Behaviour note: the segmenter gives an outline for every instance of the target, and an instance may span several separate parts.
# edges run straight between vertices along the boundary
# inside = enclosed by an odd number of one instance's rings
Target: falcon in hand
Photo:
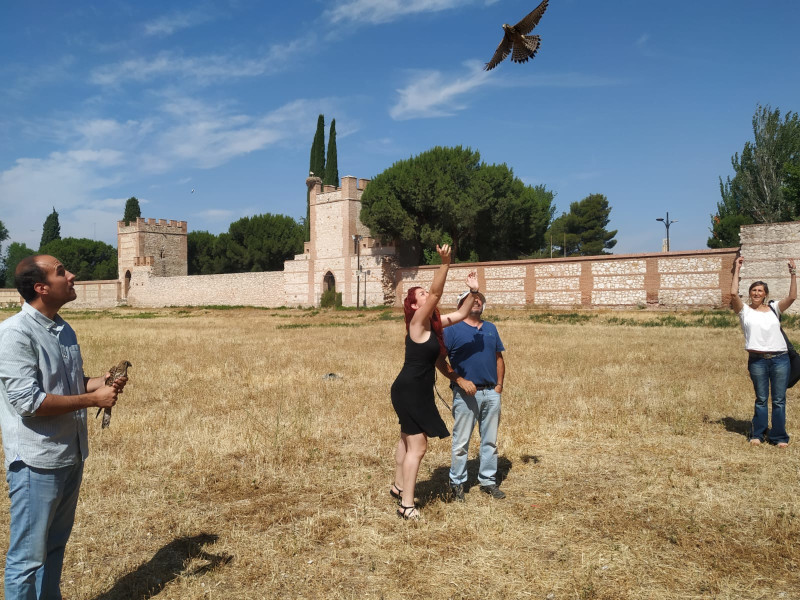
[[[503,24],[504,36],[493,57],[486,65],[484,70],[488,71],[495,67],[507,57],[509,53],[512,53],[511,61],[518,63],[523,63],[534,57],[540,46],[540,36],[536,35],[532,36],[527,36],[538,23],[545,11],[549,0],[543,0],[536,9],[535,9],[514,26]]]
[[[105,379],[105,386],[112,386],[117,379],[127,377],[127,369],[133,365],[128,360],[124,360],[117,365],[111,368],[109,372],[109,376]],[[111,418],[111,408],[99,408],[96,417],[99,416],[100,412],[104,411],[101,428],[104,429],[109,426]]]

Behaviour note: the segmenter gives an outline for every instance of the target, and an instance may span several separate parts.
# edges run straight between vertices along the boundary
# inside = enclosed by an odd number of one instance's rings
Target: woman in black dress
[[[420,463],[427,449],[428,436],[444,438],[450,435],[435,405],[433,393],[435,364],[439,355],[445,353],[442,332],[443,328],[465,319],[469,312],[472,302],[464,302],[458,311],[445,315],[440,315],[437,306],[441,298],[450,262],[451,250],[448,244],[440,248],[437,244],[436,249],[442,260],[442,264],[436,272],[429,292],[417,286],[409,289],[404,305],[407,334],[405,341],[405,362],[391,389],[391,399],[401,427],[400,438],[396,450],[396,468],[395,481],[390,490],[391,496],[401,501],[397,514],[405,519],[419,519],[419,513],[414,504],[415,485]],[[474,295],[479,293],[477,277],[472,271],[467,278],[467,284]]]

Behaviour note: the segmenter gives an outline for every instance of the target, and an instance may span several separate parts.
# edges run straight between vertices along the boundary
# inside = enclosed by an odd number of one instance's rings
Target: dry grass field
[[[75,527],[67,551],[62,588],[67,599],[434,598],[529,598],[555,600],[800,598],[799,436],[786,450],[745,441],[754,401],[740,330],[729,313],[570,313],[491,312],[506,346],[507,373],[499,444],[502,487],[509,498],[496,502],[472,486],[464,504],[450,503],[446,495],[450,440],[431,440],[417,490],[424,520],[414,524],[397,519],[389,494],[398,429],[388,390],[402,363],[404,331],[400,315],[391,312],[175,308],[153,311],[126,309],[102,312],[64,311],[80,339],[88,374],[97,375],[124,358],[132,362],[130,383],[115,409],[110,429],[101,431],[99,418],[90,422],[90,450]],[[788,392],[788,432],[800,435],[798,391]],[[5,554],[8,523],[7,494],[0,497],[0,553]],[[449,403],[449,392],[440,377],[438,387]],[[471,483],[475,484],[476,460],[470,460]]]

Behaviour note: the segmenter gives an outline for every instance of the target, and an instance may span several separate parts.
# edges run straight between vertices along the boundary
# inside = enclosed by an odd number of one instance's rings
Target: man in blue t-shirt
[[[449,478],[453,497],[458,501],[464,501],[464,487],[467,477],[467,464],[469,441],[476,422],[479,426],[480,440],[480,464],[478,478],[481,490],[498,500],[506,497],[497,485],[497,434],[501,411],[501,396],[505,371],[505,367],[502,353],[505,349],[494,324],[481,319],[486,298],[481,294],[471,295],[472,309],[465,320],[444,329],[444,339],[450,365],[440,356],[436,366],[450,380],[453,393],[453,403],[452,410],[454,419],[451,466]],[[471,296],[468,290],[458,297],[458,307]]]

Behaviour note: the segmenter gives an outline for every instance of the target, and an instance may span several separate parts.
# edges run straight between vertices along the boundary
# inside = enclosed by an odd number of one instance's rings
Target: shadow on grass
[[[732,417],[724,417],[716,421],[713,421],[714,424],[720,424],[724,426],[727,431],[740,434],[746,437],[749,437],[751,425],[751,421],[736,419]]]
[[[415,494],[419,501],[418,506],[423,507],[436,499],[450,501],[449,475],[450,465],[444,465],[436,468],[427,481],[418,481],[415,490]],[[467,482],[463,485],[466,492],[478,483],[479,459],[475,458],[467,461]],[[498,486],[506,479],[512,467],[512,462],[504,456],[500,456],[498,460],[497,481]]]
[[[189,575],[198,575],[214,569],[231,561],[233,556],[211,554],[203,550],[203,546],[215,543],[219,537],[214,534],[202,533],[195,536],[177,538],[159,549],[150,560],[124,576],[109,590],[96,596],[94,600],[147,600],[159,594],[165,586],[184,572],[186,562],[191,559],[199,558],[210,562],[185,574]]]

